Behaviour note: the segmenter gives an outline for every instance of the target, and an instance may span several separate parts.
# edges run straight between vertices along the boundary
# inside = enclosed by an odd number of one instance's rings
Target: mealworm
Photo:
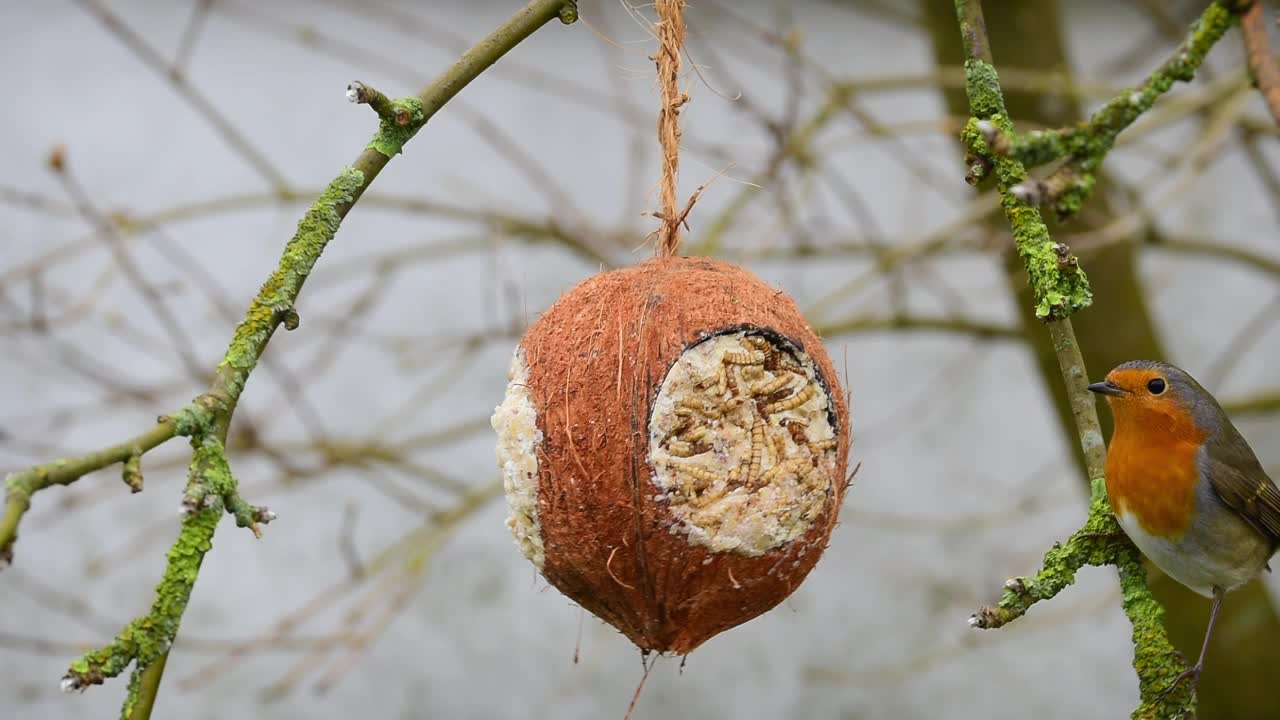
[[[703,491],[690,500],[695,507],[702,507],[726,495],[727,485],[716,485],[712,487],[702,488]]]
[[[728,364],[750,366],[759,365],[763,363],[765,359],[764,353],[757,351],[729,351],[724,353],[722,360],[723,363]]]
[[[757,402],[764,407],[776,404],[795,393],[796,388],[790,387],[786,387],[782,389],[761,398]]]
[[[725,365],[721,364],[718,368],[717,379],[717,394],[723,396],[727,390],[728,380],[728,372]]]
[[[711,447],[705,443],[690,443],[677,440],[670,440],[667,446],[667,450],[669,454],[675,457],[685,458],[705,453],[710,451]]]
[[[810,465],[805,465],[799,471],[799,481],[806,487],[813,490],[824,490],[828,488],[827,484],[823,482],[823,474],[819,472],[815,472],[814,467]]]
[[[809,445],[811,451],[816,453],[817,452],[836,449],[839,443],[833,438],[814,442]]]
[[[702,414],[710,418],[719,418],[722,414],[721,410],[713,407],[709,408],[700,402],[689,399],[680,400],[679,406],[676,410],[676,415],[682,415],[681,410],[689,411]]]
[[[702,439],[708,434],[709,430],[706,426],[696,426],[687,429],[678,434],[679,439],[691,443],[696,442]]]
[[[765,427],[763,435],[769,450],[770,457],[774,463],[778,463],[782,461],[782,453],[778,442],[773,432],[773,428]]]
[[[759,479],[756,486],[763,486],[788,473],[799,473],[807,463],[807,460],[800,458],[793,458],[786,461],[776,464],[763,474]]]
[[[795,394],[784,400],[769,405],[766,409],[767,413],[785,412],[796,408],[802,405],[813,397],[816,391],[813,384],[806,385]]]
[[[747,485],[753,485],[756,477],[759,472],[762,458],[763,448],[763,423],[757,418],[753,423],[751,430],[750,442],[751,452],[750,461],[747,472],[746,481]]]
[[[725,480],[722,476],[715,472],[704,467],[694,464],[679,463],[674,465],[677,471],[695,479],[708,483],[712,483]]]
[[[783,426],[787,429],[795,443],[800,446],[806,445],[808,441],[805,431],[805,425],[791,419],[783,420]]]
[[[691,417],[687,416],[680,416],[680,418],[673,429],[670,431],[670,435],[680,436],[689,431],[691,424]]]
[[[736,378],[736,374],[733,368],[729,368],[725,367],[726,375],[726,388],[730,394],[735,395],[738,393],[738,382]]]
[[[770,381],[764,382],[751,388],[751,394],[756,396],[769,395],[782,389],[791,382],[791,376],[783,375]]]

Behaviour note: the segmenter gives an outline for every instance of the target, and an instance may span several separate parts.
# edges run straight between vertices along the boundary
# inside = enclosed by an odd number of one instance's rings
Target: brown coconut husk
[[[714,635],[767,612],[791,594],[809,573],[825,549],[843,498],[849,441],[847,404],[829,357],[791,299],[736,265],[709,259],[671,257],[596,275],[571,290],[531,327],[522,341],[542,442],[538,450],[538,513],[545,550],[544,577],[565,595],[614,626],[644,650],[687,654]],[[826,505],[803,537],[755,558],[734,552],[712,552],[669,530],[675,521],[657,494],[648,454],[650,408],[666,374],[685,349],[710,335],[741,328],[757,328],[806,352],[813,360],[835,413],[831,423],[838,439],[836,468]]]

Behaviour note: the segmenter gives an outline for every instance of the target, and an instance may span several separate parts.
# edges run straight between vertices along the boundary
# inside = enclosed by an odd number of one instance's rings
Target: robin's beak
[[[1111,396],[1118,396],[1124,394],[1125,391],[1110,381],[1103,381],[1088,385],[1087,389],[1091,392],[1102,395]]]

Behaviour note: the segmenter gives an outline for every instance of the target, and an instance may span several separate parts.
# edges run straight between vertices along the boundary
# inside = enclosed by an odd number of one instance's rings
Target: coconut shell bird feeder
[[[658,258],[593,276],[566,293],[529,328],[514,352],[505,397],[492,419],[510,514],[507,524],[522,552],[554,588],[620,631],[643,650],[686,655],[713,636],[767,612],[791,594],[814,567],[827,546],[845,491],[849,440],[847,403],[834,369],[820,341],[790,298],[734,264],[711,259],[678,257],[678,230],[684,216],[674,210],[674,147],[666,133],[686,96],[678,92],[679,0],[658,2],[660,49],[657,57],[664,98],[659,124],[664,153],[664,197]]]

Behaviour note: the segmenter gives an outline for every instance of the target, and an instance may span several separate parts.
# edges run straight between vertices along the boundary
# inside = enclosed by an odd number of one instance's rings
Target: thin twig
[[[158,51],[100,0],[75,0],[95,17],[146,65],[168,80],[175,90],[210,123],[229,145],[275,189],[283,189],[289,185],[281,172],[269,162],[269,154],[256,147],[250,139],[229,120],[213,101],[188,82],[184,74],[171,72],[172,67]]]
[[[56,148],[51,156],[50,166],[86,222],[94,226],[104,242],[108,245],[116,263],[129,283],[142,298],[151,310],[157,322],[163,327],[188,374],[199,381],[207,381],[208,374],[194,353],[194,344],[180,321],[163,296],[149,281],[118,234],[114,223],[95,207],[84,188],[69,168],[64,149]]]

